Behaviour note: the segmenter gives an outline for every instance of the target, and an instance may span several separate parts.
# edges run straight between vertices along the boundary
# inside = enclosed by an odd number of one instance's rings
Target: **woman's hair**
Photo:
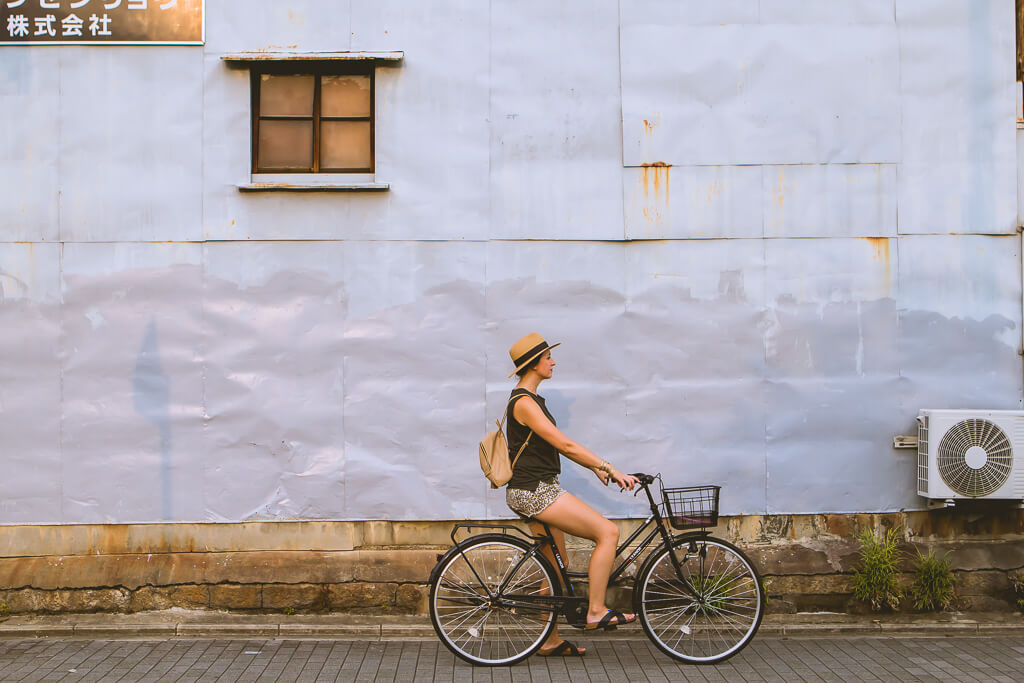
[[[540,354],[534,359],[518,370],[515,374],[517,377],[522,378],[528,370],[536,366],[544,354]]]

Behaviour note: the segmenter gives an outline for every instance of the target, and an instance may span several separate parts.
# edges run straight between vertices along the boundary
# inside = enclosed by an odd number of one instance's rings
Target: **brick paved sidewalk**
[[[52,639],[0,640],[0,681],[498,681],[630,681],[874,681],[1020,681],[1024,670],[1024,636],[915,638],[866,636],[805,638],[759,637],[743,652],[720,665],[699,667],[683,665],[659,653],[649,642],[633,639],[579,640],[592,648],[586,658],[533,658],[516,667],[488,668],[473,667],[452,656],[438,641],[286,640],[219,640],[215,639],[119,640]]]

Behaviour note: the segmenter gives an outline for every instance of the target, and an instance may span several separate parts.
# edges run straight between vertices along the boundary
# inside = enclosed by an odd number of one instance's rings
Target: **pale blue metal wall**
[[[301,518],[400,519],[507,516],[501,493],[488,491],[476,465],[476,443],[511,389],[507,346],[530,330],[563,342],[546,396],[564,431],[621,467],[663,472],[672,483],[719,481],[727,513],[877,511],[918,507],[912,452],[892,450],[892,435],[912,432],[919,407],[1020,408],[1021,291],[1012,1],[869,0],[842,4],[791,0],[547,2],[542,0],[289,2],[208,1],[204,47],[0,47],[0,406],[0,522],[8,524]],[[377,180],[391,184],[388,193],[241,193],[250,165],[248,72],[221,60],[229,52],[288,49],[302,51],[405,51],[403,63],[377,69]],[[567,464],[563,482],[605,512],[636,514],[634,499],[602,489],[593,476]]]

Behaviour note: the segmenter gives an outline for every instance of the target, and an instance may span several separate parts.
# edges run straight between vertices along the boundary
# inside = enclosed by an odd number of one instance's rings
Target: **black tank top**
[[[512,476],[507,487],[534,491],[540,481],[558,475],[560,471],[560,456],[556,448],[535,433],[529,439],[525,449],[515,462]],[[537,403],[547,418],[555,425],[555,421],[547,409],[543,398],[524,389],[518,388],[512,391],[507,411],[506,433],[510,460],[514,460],[531,430],[516,420],[512,411],[516,402],[524,396],[529,396]]]

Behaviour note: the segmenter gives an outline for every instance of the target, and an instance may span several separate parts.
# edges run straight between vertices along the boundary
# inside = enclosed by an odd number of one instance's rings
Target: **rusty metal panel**
[[[624,22],[621,31],[622,130],[625,166],[657,163],[696,165],[823,163],[880,163],[900,161],[900,109],[897,30],[895,24],[830,24],[808,25],[757,24],[691,25],[681,9],[673,21],[666,17],[658,25]]]
[[[202,212],[202,58],[198,48],[124,46],[112,49],[70,46],[60,48],[60,153],[58,157],[61,239],[72,241],[134,241],[191,240],[199,238]],[[160,78],[157,74],[174,74],[174,78]]]
[[[1018,235],[1002,236],[965,235],[961,236],[908,236],[900,239],[899,259],[901,374],[905,379],[901,413],[909,417],[925,405],[940,408],[1020,409],[1023,390],[1019,350],[1021,342],[1021,266],[1020,239]]]
[[[14,47],[3,48],[0,64],[0,107],[2,111],[16,113],[4,117],[0,132],[0,177],[3,183],[5,201],[2,239],[19,241],[53,241],[59,239],[59,189],[57,161],[60,149],[59,124],[59,56],[57,51]]]
[[[899,198],[899,229],[901,233],[1010,233],[1016,230],[1015,184],[1017,156],[1014,141],[1015,100],[1015,51],[1014,11],[1013,2],[959,2],[955,0],[900,0],[896,7],[900,38],[899,60],[901,105],[903,112]],[[935,63],[938,54],[943,55],[940,67]]]
[[[834,237],[895,236],[897,232],[897,164],[829,164],[823,165],[764,166],[764,184],[762,202],[764,214],[764,232],[766,237]]]
[[[201,498],[205,449],[202,408],[203,382],[201,351],[203,338],[201,245],[195,244],[110,244],[66,243],[63,247],[61,329],[64,340],[62,371],[61,494],[59,520],[63,522],[115,522],[205,519]]]
[[[762,166],[644,166],[623,169],[623,193],[626,237],[632,239],[696,238],[741,238],[762,237],[764,230],[762,201]]]
[[[552,3],[545,0],[502,0],[491,3],[490,40],[490,237],[502,239],[622,239],[622,194],[606,190],[620,185],[622,177],[618,64],[617,2],[611,0]]]
[[[60,244],[18,244],[0,243],[0,359],[4,359],[0,375],[0,443],[5,475],[0,478],[0,522],[11,524],[55,519],[61,499],[61,337]]]

